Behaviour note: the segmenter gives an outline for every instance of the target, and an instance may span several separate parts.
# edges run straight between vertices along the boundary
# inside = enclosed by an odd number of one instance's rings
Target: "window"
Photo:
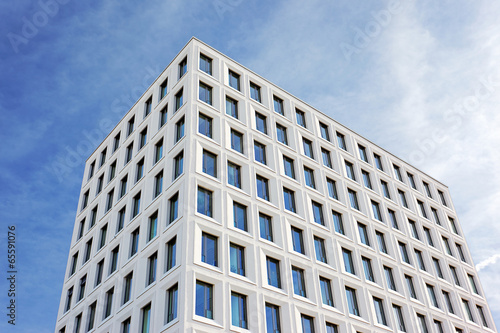
[[[132,283],[133,276],[133,272],[132,272],[127,275],[126,275],[124,279],[123,296],[122,301],[122,305],[126,303],[131,299]]]
[[[365,187],[370,188],[368,189],[373,189],[371,181],[369,172],[362,170],[362,174],[363,180]]]
[[[413,174],[412,174],[408,172],[407,171],[407,175],[410,185],[413,189],[417,189],[416,186],[414,179],[414,178]]]
[[[177,93],[175,96],[175,111],[179,110],[183,105],[183,88],[181,88]]]
[[[389,198],[387,199],[391,199],[390,192],[388,185],[388,183],[383,180],[381,180],[381,186],[383,191],[384,197]]]
[[[231,116],[237,119],[239,118],[238,115],[238,101],[234,99],[227,96],[226,97],[226,114]]]
[[[328,125],[325,124],[321,122],[319,123],[321,136],[324,140],[330,141],[330,139]]]
[[[372,211],[375,219],[381,222],[383,222],[383,221],[379,205],[380,204],[374,201],[371,201]]]
[[[427,218],[428,218],[426,212],[424,203],[421,201],[417,200],[417,201],[422,217]]]
[[[383,166],[381,156],[378,156],[380,155],[374,153],[374,158],[377,169],[381,170],[382,172],[383,170]]]
[[[159,116],[159,128],[163,127],[166,124],[167,120],[167,115],[168,105],[164,105],[166,106],[162,109],[161,110]]]
[[[306,290],[304,274],[304,270],[300,268],[292,266],[292,276],[293,280],[294,294],[304,297],[307,297]]]
[[[181,151],[174,159],[174,179],[178,178],[183,172],[183,151]]]
[[[284,169],[285,175],[294,179],[295,179],[295,173],[294,164],[294,160],[288,157],[284,156],[283,157]]]
[[[397,181],[398,180],[402,182],[403,182],[403,180],[401,172],[400,167],[396,165],[393,165],[394,170]]]
[[[100,249],[105,245],[106,241],[106,240],[108,225],[106,224],[101,228],[100,233],[100,239],[98,249]]]
[[[103,173],[98,179],[96,189],[96,196],[102,191],[104,175]]]
[[[312,205],[314,221],[319,224],[324,226],[325,225],[324,220],[322,205],[316,202],[312,201]]]
[[[148,226],[148,231],[147,242],[151,241],[157,234],[157,225],[158,217],[158,213],[157,211],[149,217]]]
[[[387,322],[382,299],[381,299],[374,297],[373,298],[374,306],[378,323],[383,325],[386,326],[387,326]]]
[[[202,262],[206,263],[213,266],[218,266],[218,238],[210,234],[203,232],[202,235],[202,249],[201,258]]]
[[[233,292],[231,292],[231,325],[247,329],[248,327],[247,317],[247,313],[246,296],[244,295]]]
[[[320,286],[322,299],[322,303],[329,306],[333,307],[334,305],[331,284],[330,280],[322,277],[320,277]]]
[[[116,174],[116,160],[110,165],[109,172],[108,182],[112,180],[112,178],[113,180]]]
[[[428,244],[433,247],[434,247],[434,245],[431,232],[429,228],[423,227],[424,232],[426,236]]]
[[[273,241],[272,222],[272,218],[269,216],[259,212],[260,237],[267,240],[268,240],[272,242]]]
[[[364,161],[365,162],[369,163],[366,151],[366,148],[363,146],[358,144],[358,147],[360,159]]]
[[[167,78],[161,83],[160,88],[160,100],[164,98],[168,92],[168,78]]]
[[[406,263],[411,264],[410,261],[407,250],[406,246],[407,245],[401,242],[398,242],[398,244],[400,251],[402,261],[403,261]]]
[[[462,299],[463,306],[465,311],[467,314],[467,319],[470,321],[475,322],[474,318],[473,317],[472,312],[470,308],[469,301]]]
[[[392,269],[392,268],[385,266],[384,265],[384,270],[386,278],[388,288],[392,290],[397,291],[397,290],[393,274]]]
[[[266,147],[265,145],[258,142],[254,141],[254,157],[256,161],[261,163],[263,164],[267,164],[266,153]]]
[[[268,201],[270,200],[269,195],[269,188],[268,179],[265,178],[261,176],[257,175],[256,177],[257,187],[257,196],[263,199]]]
[[[229,86],[239,91],[240,89],[240,75],[236,73],[231,70],[229,70]]]
[[[405,192],[401,191],[403,190],[398,190],[398,193],[400,197],[401,205],[406,208],[408,208],[408,205],[406,199]]]
[[[175,221],[178,217],[178,205],[179,197],[178,193],[175,193],[169,200],[169,213],[168,222],[169,224]]]
[[[478,312],[479,312],[482,323],[483,326],[485,327],[489,327],[487,322],[485,314],[482,307],[478,305],[476,305]]]
[[[327,263],[326,250],[325,248],[324,239],[314,236],[314,243],[316,256],[316,260],[321,261],[319,262]]]
[[[340,234],[345,235],[342,217],[342,214],[332,210],[332,217],[334,224],[335,231]]]
[[[315,186],[314,171],[311,169],[305,166],[304,165],[304,170],[305,184],[310,187],[314,189],[316,188]]]
[[[363,257],[362,258],[362,262],[366,280],[373,282],[375,282],[375,280],[371,263],[371,261],[369,258]]]
[[[118,149],[120,144],[120,140],[121,132],[118,132],[114,138],[113,145],[113,153]]]
[[[360,315],[359,310],[356,294],[356,290],[352,288],[346,286],[345,288],[346,292],[346,296],[348,304],[349,312],[351,314],[358,316]]]
[[[90,221],[89,230],[94,226],[97,220],[97,216],[98,206],[96,205],[92,210],[90,214]]]
[[[347,161],[345,161],[346,175],[349,178],[355,181],[356,181],[356,179],[353,164]]]
[[[426,287],[428,292],[429,298],[431,301],[432,306],[439,308],[439,306],[435,292],[434,287],[434,286],[427,284],[426,283]]]
[[[443,274],[440,266],[439,259],[433,258],[432,258],[436,272],[436,273],[438,277],[444,279]]]
[[[430,187],[428,183],[424,182],[423,181],[423,185],[426,191],[426,195],[430,198],[432,198],[432,195]]]
[[[291,227],[291,231],[292,239],[293,250],[299,253],[304,254],[305,254],[305,250],[303,240],[303,234],[302,230],[295,227]]]
[[[87,332],[93,329],[94,328],[96,311],[97,301],[96,301],[90,305],[88,309],[88,317]]]
[[[304,154],[309,157],[313,159],[314,159],[314,155],[313,150],[312,141],[309,140],[305,138],[302,138],[303,144]]]
[[[359,235],[361,243],[366,244],[364,245],[370,246],[370,243],[368,233],[367,226],[361,223],[358,223],[358,227]]]
[[[467,274],[471,287],[471,288],[473,292],[474,293],[478,295],[479,295],[479,292],[476,285],[474,278],[471,274]]]
[[[354,191],[350,189],[348,189],[348,193],[350,201],[351,208],[356,209],[354,210],[359,210],[359,205],[357,197],[357,193]]]
[[[196,280],[196,295],[195,314],[206,318],[213,319],[213,285],[203,282]]]
[[[451,272],[454,279],[454,281],[455,285],[459,286],[461,285],[457,270],[456,269],[455,267],[450,265],[449,267]]]
[[[99,168],[103,166],[106,160],[107,150],[107,148],[104,148],[100,155],[100,159]]]
[[[83,260],[83,264],[85,264],[89,259],[90,261],[92,245],[92,239],[93,241],[92,237],[89,241],[87,241],[85,248],[85,254]]]
[[[273,258],[267,257],[266,258],[267,274],[268,280],[268,284],[277,288],[281,288],[280,268],[279,261]]]
[[[133,131],[134,130],[135,116],[132,116],[130,120],[128,121],[127,128],[127,137],[130,136],[130,135]]]
[[[187,71],[187,57],[185,57],[179,64],[179,78],[181,78]]]
[[[426,271],[425,263],[424,261],[422,252],[419,250],[415,249],[415,253],[419,267],[421,270]]]
[[[424,315],[420,314],[417,313],[417,316],[419,324],[420,332],[423,333],[429,333],[429,331],[427,327],[426,320]]]
[[[444,206],[448,206],[447,205],[444,193],[442,191],[438,190],[438,194],[440,198],[441,202]]]
[[[313,333],[315,332],[314,323],[314,318],[306,315],[301,314],[302,333]]]
[[[273,96],[274,110],[277,113],[284,116],[284,111],[283,100],[275,96]]]
[[[240,166],[232,163],[233,162],[228,162],[228,184],[229,184],[236,187],[241,188],[241,170]]]
[[[296,109],[296,116],[297,124],[305,128],[306,128],[306,122],[305,113],[302,111],[298,109]]]
[[[442,237],[443,243],[445,247],[446,251],[448,255],[453,256],[453,255],[449,242],[448,238],[447,238],[443,236]]]
[[[141,131],[140,135],[139,146],[139,150],[141,150],[145,145],[147,141],[147,127]]]
[[[140,229],[138,228],[131,233],[131,242],[130,253],[129,257],[133,257],[132,256],[137,253],[138,249],[139,237],[139,233]]]
[[[166,245],[166,249],[167,255],[166,253],[166,258],[165,273],[174,267],[175,267],[176,263],[176,236],[174,236]]]
[[[271,303],[267,303],[265,304],[266,316],[266,333],[280,333],[281,331],[280,319],[279,308],[277,305],[269,304]]]
[[[435,222],[436,224],[441,225],[440,218],[439,220],[439,215],[436,209],[431,207],[431,211]]]
[[[447,306],[448,312],[454,314],[453,304],[452,303],[450,295],[447,291],[442,291],[445,302]]]
[[[354,275],[356,274],[352,257],[352,253],[351,251],[346,249],[342,249],[344,265],[345,271]]]
[[[260,86],[259,86],[252,82],[250,82],[250,94],[251,98],[258,102],[261,102],[261,97]]]
[[[396,319],[396,326],[398,331],[406,332],[406,329],[403,316],[402,309],[400,306],[393,304],[393,307],[394,315]]]
[[[330,153],[328,150],[324,149],[321,150],[322,154],[323,162],[324,166],[325,166],[329,168],[333,168],[333,165],[331,160]]]
[[[162,191],[163,177],[163,171],[162,169],[155,177],[155,178],[153,198],[155,198],[159,195],[160,195]],[[125,185],[126,187],[126,182]]]
[[[70,268],[69,272],[68,277],[73,275],[76,271],[77,264],[78,260],[78,252],[76,252],[72,257],[71,265]]]
[[[111,258],[109,274],[110,275],[115,271],[116,271],[118,264],[119,246],[117,246],[112,250],[111,254]]]
[[[413,278],[411,276],[407,275],[405,275],[405,279],[407,283],[407,285],[409,292],[411,298],[416,299],[417,299],[417,297],[415,289],[413,282]]]
[[[167,308],[166,323],[168,323],[172,321],[177,318],[178,296],[178,284],[175,284],[167,290]]]
[[[441,321],[435,320],[434,321],[434,322],[436,329],[438,333],[444,333],[443,327]]]
[[[244,247],[238,245],[231,242],[230,247],[230,272],[244,276],[245,276],[245,262]]]
[[[106,294],[106,298],[103,316],[103,320],[111,315],[112,308],[112,304],[114,291],[114,287],[113,287],[107,291]]]
[[[457,234],[455,235],[460,235],[458,231],[457,226],[454,219],[450,217],[448,217],[451,229],[452,229],[453,233]]]
[[[157,260],[157,252],[154,252],[148,259],[148,269],[147,273],[146,286],[148,286],[152,284],[152,283],[156,281]]]
[[[461,245],[457,243],[455,243],[457,250],[459,254],[460,258],[462,262],[467,262],[466,259],[466,258]]]
[[[265,134],[267,134],[267,120],[266,116],[256,112],[255,115],[256,126],[257,130]]]
[[[74,333],[79,333],[80,331],[81,324],[82,318],[82,313],[81,313],[75,317],[74,326]]]
[[[329,197],[334,198],[332,199],[338,200],[338,194],[335,181],[329,178],[326,179],[328,191]]]
[[[151,315],[151,303],[148,303],[146,306],[141,309],[141,316],[142,320],[141,325],[141,329],[140,333],[149,333],[150,329]]]
[[[128,145],[126,149],[125,160],[124,164],[126,164],[131,160],[133,151],[133,142],[129,145]]]
[[[382,253],[388,254],[387,248],[385,240],[384,234],[378,231],[376,231],[376,235],[378,243],[379,249]]]
[[[175,126],[176,128],[176,133],[175,140],[176,144],[183,136],[184,138],[184,130],[185,120],[183,116],[176,124]]]
[[[231,149],[243,154],[243,134],[231,129]]]
[[[342,134],[338,132],[336,132],[338,146],[342,149],[347,151],[346,141],[345,140],[345,136]]]
[[[85,293],[86,279],[86,275],[85,275],[80,279],[79,286],[79,291],[78,295],[77,302],[84,298]]]
[[[246,231],[248,231],[247,226],[247,207],[239,203],[235,202],[233,202],[233,212],[234,226],[239,229]]]
[[[212,118],[207,116],[200,113],[199,116],[199,126],[198,130],[200,134],[204,135],[210,138],[212,138],[212,129],[213,125],[212,124],[213,120]]]
[[[65,306],[65,312],[69,311],[69,310],[71,306],[71,302],[73,293],[73,287],[70,287],[67,292],[67,294]]]
[[[213,192],[203,188],[199,187],[198,188],[197,208],[197,212],[204,215],[211,217],[212,217],[212,202]]]
[[[287,132],[287,131],[286,127],[276,124],[277,134],[277,140],[282,143],[286,145],[288,145]]]
[[[84,218],[81,222],[80,220],[79,227],[77,236],[77,240],[81,239],[83,236],[85,224],[85,220]]]
[[[155,145],[155,151],[154,164],[156,164],[163,156],[163,139],[160,139]]]
[[[396,229],[399,229],[397,218],[395,211],[388,209],[388,213],[391,221],[392,227]]]
[[[203,172],[213,177],[217,177],[217,155],[214,154],[206,150],[203,150],[202,167],[202,172]]]
[[[416,223],[416,222],[412,220],[408,220],[410,227],[413,238],[420,240],[420,239],[417,228]]]
[[[132,215],[131,217],[133,218],[139,214],[140,210],[140,204],[141,196],[141,192],[139,192],[133,199],[133,206]]]
[[[97,286],[101,283],[102,279],[104,263],[104,259],[103,259],[97,264],[96,269],[96,273],[95,282],[94,286],[96,287]]]
[[[210,75],[212,75],[212,59],[208,57],[203,54],[200,54],[200,58],[199,67],[202,71]]]
[[[144,174],[144,158],[137,163],[136,170],[136,177],[135,182],[139,181],[143,176]]]
[[[285,209],[287,210],[295,213],[296,212],[295,199],[295,195],[294,191],[291,190],[286,188],[283,188],[284,200]]]

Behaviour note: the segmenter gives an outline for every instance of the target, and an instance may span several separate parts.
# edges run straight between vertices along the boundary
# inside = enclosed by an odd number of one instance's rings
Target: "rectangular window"
[[[213,192],[203,188],[199,187],[198,188],[197,208],[197,212],[204,215],[211,217],[212,217],[212,202]]]
[[[133,206],[131,219],[132,217],[132,219],[139,214],[140,210],[141,192],[139,192],[135,197],[134,195],[133,201]]]
[[[243,154],[244,150],[243,149],[243,134],[232,129],[231,130],[231,149]]]
[[[288,145],[287,131],[286,127],[276,124],[277,134],[277,140],[282,143],[286,145]]]
[[[197,280],[196,283],[196,292],[195,313],[196,315],[211,319],[213,319],[213,285]]]
[[[340,234],[345,235],[344,227],[343,225],[342,214],[338,212],[332,210],[332,217],[334,224],[335,231]]]
[[[476,284],[474,278],[471,274],[467,274],[470,284],[471,288],[473,292],[474,293],[478,295],[480,295]]]
[[[136,254],[138,250],[139,238],[139,228],[136,228],[131,234],[130,253],[129,257],[131,257]]]
[[[110,275],[114,272],[115,272],[118,266],[119,252],[119,246],[117,246],[112,250],[111,255],[111,259],[110,264],[109,275]]]
[[[427,284],[426,283],[426,287],[428,292],[429,298],[431,301],[432,306],[439,308],[439,306],[437,298],[435,293],[434,286]]]
[[[424,261],[422,252],[419,250],[415,249],[415,253],[419,267],[421,270],[426,271],[425,263]]]
[[[454,219],[450,217],[448,217],[451,229],[452,229],[453,233],[457,234],[455,235],[460,235],[458,231],[457,226]]]
[[[137,163],[136,168],[136,173],[135,182],[137,182],[143,177],[144,173],[144,158]]]
[[[100,155],[100,159],[99,168],[103,166],[106,160],[107,150],[107,148],[104,148]]]
[[[114,290],[114,287],[111,288],[111,289],[106,292],[105,304],[104,306],[103,319],[104,319],[110,316],[112,311],[112,306]]]
[[[94,328],[96,311],[97,301],[96,301],[90,305],[88,309],[88,319],[87,328],[87,332],[93,329]]]
[[[176,93],[175,98],[175,111],[178,111],[183,105],[183,88],[182,88]]]
[[[151,241],[157,234],[157,227],[158,217],[158,213],[157,211],[149,217],[148,226],[148,233],[147,242]]]
[[[399,229],[397,218],[395,211],[388,209],[388,213],[391,221],[392,227],[396,229]]]
[[[272,242],[273,241],[272,222],[272,218],[269,216],[262,213],[259,213],[259,217],[260,235],[261,238],[268,240]]]
[[[157,261],[157,252],[155,252],[149,257],[148,258],[148,269],[147,273],[146,286],[148,286],[152,284],[152,283],[156,281]]]
[[[307,297],[306,290],[304,272],[304,270],[300,268],[292,266],[292,276],[293,280],[294,294],[304,297]]]
[[[268,284],[277,288],[281,288],[280,267],[279,261],[273,258],[267,257],[266,258],[266,264],[267,270]]]
[[[362,170],[362,174],[363,180],[365,187],[370,188],[368,189],[373,189],[371,181],[369,172]]]
[[[412,220],[408,220],[410,227],[412,235],[412,237],[418,240],[420,240],[420,239],[417,228],[416,222]]]
[[[87,241],[85,248],[85,254],[83,260],[83,264],[85,264],[89,259],[90,261],[92,246],[92,239],[93,241],[92,237],[91,239]]]
[[[295,195],[294,191],[291,190],[286,188],[283,188],[284,201],[285,209],[287,210],[295,213],[296,212],[295,199]]]
[[[445,302],[447,306],[448,312],[454,314],[454,310],[450,295],[447,291],[442,291]]]
[[[384,270],[386,278],[388,288],[392,290],[397,291],[397,290],[393,274],[392,269],[392,268],[385,266],[384,265]]]
[[[302,138],[303,143],[304,155],[305,155],[313,159],[314,159],[314,157],[312,141],[309,140],[305,138]]]
[[[322,153],[323,165],[329,168],[333,168],[333,165],[331,160],[330,153],[328,150],[324,149],[321,150]]]
[[[434,320],[435,328],[436,326],[436,331],[439,333],[444,333],[443,327],[441,322],[437,320]]]
[[[275,96],[273,96],[274,110],[277,113],[284,116],[284,111],[283,100]]]
[[[304,165],[304,170],[305,184],[310,187],[314,189],[316,188],[315,185],[314,171],[311,169],[305,166]]]
[[[72,257],[71,265],[70,268],[69,272],[68,277],[73,275],[76,271],[77,264],[78,260],[78,252],[76,252]]]
[[[160,100],[164,98],[167,95],[168,91],[168,78],[167,78],[161,83],[160,88]]]
[[[212,59],[207,56],[203,55],[205,54],[200,54],[200,61],[199,66],[200,70],[210,75],[212,75]]]
[[[407,175],[410,185],[413,189],[417,189],[416,186],[414,179],[414,178],[413,174],[412,174],[408,172],[407,171]]]
[[[460,258],[462,262],[467,262],[466,260],[465,253],[464,253],[461,245],[457,243],[455,243],[457,250],[459,254]]]
[[[209,175],[213,177],[217,177],[217,155],[214,154],[206,150],[203,150],[202,159],[202,172]]]
[[[234,164],[230,162],[228,162],[228,184],[229,184],[236,187],[241,188],[241,169],[239,165]]]
[[[448,255],[453,256],[452,249],[451,251],[451,246],[450,246],[448,238],[447,238],[443,236],[442,237],[443,243],[445,248]]]
[[[132,286],[133,272],[132,272],[125,276],[124,281],[123,290],[122,305],[128,302],[131,298]]]
[[[352,257],[352,253],[351,251],[346,249],[342,249],[344,265],[345,271],[354,275],[356,274]]]
[[[102,191],[104,175],[103,173],[98,179],[96,189],[96,196]]]
[[[79,226],[77,237],[77,240],[81,239],[83,236],[85,225],[85,219],[84,219],[80,221]]]
[[[382,299],[381,299],[374,297],[373,298],[374,306],[378,323],[383,325],[386,326],[387,326],[387,321],[385,313]]]
[[[127,127],[127,137],[130,136],[130,135],[133,131],[134,130],[135,116],[132,116],[128,122]]]
[[[280,333],[281,331],[280,316],[279,310],[279,306],[268,303],[265,304],[266,312],[266,333]]]
[[[338,194],[335,181],[329,178],[326,178],[327,185],[329,197],[334,198],[332,199],[338,200]]]
[[[303,232],[302,230],[295,227],[291,227],[291,231],[292,239],[293,250],[299,253],[304,254],[305,254],[305,249],[303,239]]]
[[[398,193],[400,197],[401,205],[406,208],[408,208],[408,205],[406,199],[405,192],[401,191],[403,190],[398,190]]]
[[[244,295],[233,292],[231,292],[231,325],[247,329],[248,327],[247,317],[247,313],[246,296]]]
[[[88,180],[92,178],[94,174],[95,168],[95,159],[89,166],[88,176]]]
[[[429,331],[427,327],[426,320],[424,315],[420,314],[417,313],[417,316],[419,324],[420,332],[423,333],[429,333]]]
[[[285,175],[294,179],[295,179],[295,173],[294,164],[294,160],[286,156],[283,156],[284,169]]]
[[[266,146],[263,144],[256,141],[254,141],[254,155],[255,161],[259,162],[263,164],[267,164],[266,151]]]
[[[86,275],[85,275],[80,279],[79,286],[79,291],[78,295],[77,302],[81,300],[85,295],[86,277]]]
[[[167,290],[167,306],[166,323],[168,323],[172,321],[177,318],[178,298],[178,284],[175,284]]]
[[[432,258],[436,272],[436,273],[438,277],[443,279],[444,278],[440,264],[439,259],[433,258]]]
[[[173,178],[175,179],[179,177],[183,172],[183,151],[181,151],[174,159],[174,173]]]
[[[436,209],[431,207],[431,211],[435,222],[436,224],[441,225],[440,218],[439,220],[439,215]]]
[[[351,209],[352,208],[356,210],[359,210],[359,205],[357,197],[357,193],[354,191],[350,189],[348,189],[348,193],[350,202]]]
[[[486,318],[485,314],[482,307],[478,305],[476,305],[478,311],[481,319],[482,325],[485,327],[489,327]]]
[[[426,213],[425,204],[421,201],[417,200],[417,204],[418,204],[420,210],[421,216],[427,219],[428,218]]]
[[[74,333],[79,333],[80,331],[82,319],[82,313],[81,313],[75,317],[74,326]]]
[[[97,264],[96,269],[95,283],[94,285],[95,287],[99,285],[101,283],[103,274],[104,263],[104,259],[103,259]]]
[[[463,306],[465,311],[467,315],[467,319],[470,321],[475,322],[474,317],[473,318],[472,312],[470,308],[469,301],[462,299]]]
[[[379,221],[382,222],[384,222],[383,221],[379,205],[380,204],[374,201],[371,201],[372,210],[374,218]]]
[[[185,57],[179,64],[179,80],[187,71],[187,57]]]
[[[346,175],[349,178],[355,181],[356,181],[355,173],[354,171],[354,167],[352,163],[347,161],[345,161]]]
[[[161,109],[161,110],[159,114],[159,128],[163,127],[166,124],[167,120],[167,115],[168,105],[165,105],[165,107]]]
[[[71,302],[73,293],[73,287],[70,287],[67,292],[67,294],[65,306],[65,312],[69,311],[69,310],[71,306]]]
[[[267,134],[267,117],[261,114],[256,112],[255,114],[256,128],[259,131],[265,134]]]
[[[246,231],[248,231],[247,224],[247,207],[239,203],[235,202],[233,202],[233,211],[234,227]]]
[[[442,191],[438,190],[438,194],[440,198],[441,202],[444,206],[448,206],[447,205],[444,193]]]
[[[409,292],[411,298],[416,299],[417,299],[417,296],[413,282],[413,278],[411,276],[407,275],[405,275],[405,279],[407,283],[407,285]]]
[[[333,307],[334,306],[332,290],[331,285],[331,281],[328,279],[321,277],[320,278],[320,287],[322,299],[322,303],[329,306]]]
[[[108,191],[106,202],[106,210],[104,211],[108,212],[111,209],[113,205],[114,189],[112,189],[109,193]]]
[[[163,171],[160,171],[155,177],[155,182],[153,198],[155,198],[160,195],[162,191],[163,177]]]
[[[429,228],[423,227],[424,232],[426,236],[427,241],[430,246],[434,247],[434,245],[431,232]]]
[[[155,164],[163,157],[163,139],[160,139],[155,145],[154,165]]]
[[[150,332],[151,318],[151,303],[148,303],[146,306],[141,309],[141,324],[140,329],[141,329],[140,333],[148,333]]]
[[[260,103],[261,101],[261,95],[260,86],[259,86],[252,82],[250,82],[250,94],[251,98]]]
[[[338,146],[342,149],[347,151],[346,141],[345,140],[345,136],[342,134],[338,132],[336,132]]]
[[[167,255],[166,253],[166,258],[165,273],[174,267],[175,267],[176,263],[176,236],[174,236],[166,245],[166,249]]]
[[[230,272],[244,276],[245,276],[245,260],[244,247],[238,245],[233,243],[230,243]]]
[[[381,156],[378,156],[380,155],[374,153],[374,158],[377,169],[381,170],[382,172],[383,170],[383,165]]]
[[[305,333],[313,333],[315,332],[314,323],[314,318],[303,314],[301,316],[302,332]]]
[[[126,165],[132,158],[133,150],[133,141],[131,144],[127,146],[125,156],[125,160],[124,164]]]
[[[404,318],[403,314],[402,309],[400,306],[393,304],[393,307],[394,315],[396,319],[396,324],[397,330],[402,332],[406,332],[406,326],[405,328]]]
[[[114,138],[113,145],[113,153],[119,148],[120,144],[120,140],[121,132],[118,132]]]
[[[455,285],[459,286],[461,285],[457,270],[456,269],[455,267],[450,265],[449,267],[451,272],[454,279],[454,281]]]
[[[234,99],[227,96],[226,97],[226,114],[233,117],[237,119],[239,118],[238,109],[238,101]]]
[[[169,200],[169,215],[168,222],[169,224],[175,221],[178,217],[178,197],[179,197],[178,193],[175,193]]]
[[[322,205],[316,202],[312,201],[312,206],[314,221],[315,222],[319,224],[324,226],[325,225],[323,213]]]
[[[269,193],[269,188],[268,179],[265,178],[259,175],[256,176],[257,190],[257,195],[258,197],[268,201],[270,200]]]
[[[320,128],[321,137],[326,140],[329,141],[330,141],[330,138],[328,125],[325,124],[320,122],[319,124]]]
[[[175,142],[177,142],[183,137],[184,137],[185,119],[183,116],[176,124],[176,131]]]
[[[349,312],[350,314],[358,316],[360,315],[359,310],[356,294],[356,290],[352,288],[346,286],[345,288],[346,292],[346,296],[348,304]]]
[[[199,125],[198,129],[199,133],[206,136],[210,138],[212,138],[212,129],[213,125],[212,124],[213,120],[212,118],[207,116],[200,113],[199,116]]]
[[[389,198],[387,199],[391,199],[390,192],[388,185],[388,183],[382,180],[381,181],[381,186],[383,191],[384,197]]]
[[[364,161],[365,162],[369,163],[366,151],[366,148],[363,146],[358,144],[358,147],[360,159]]]
[[[326,251],[325,246],[324,239],[314,236],[314,243],[316,256],[316,260],[321,261],[319,262],[327,263]]]
[[[375,282],[375,278],[373,272],[373,271],[370,258],[362,257],[362,262],[366,280],[373,282]]]
[[[202,262],[206,263],[213,266],[218,266],[218,238],[210,234],[203,232],[202,235],[202,249],[201,258]]]
[[[296,109],[296,116],[297,124],[305,128],[306,128],[306,123],[305,112],[302,111],[298,109]]]
[[[139,150],[140,150],[146,145],[147,141],[147,126],[146,128],[142,130],[140,134],[139,145]]]
[[[399,166],[393,164],[394,171],[395,173],[396,179],[402,182],[403,182],[403,180],[400,168]]]
[[[358,228],[360,240],[364,245],[370,246],[370,242],[369,239],[367,226],[361,223],[358,223]]]
[[[229,86],[239,91],[240,89],[240,75],[230,70],[228,71],[229,77]]]
[[[108,182],[112,180],[112,178],[113,180],[116,174],[116,164],[117,166],[116,160],[110,165],[109,170]]]
[[[100,233],[100,238],[99,243],[98,250],[102,248],[106,243],[106,240],[108,225],[106,224],[101,228]]]
[[[378,231],[376,231],[376,235],[380,252],[387,254],[388,254],[387,248],[385,240],[384,234]]]
[[[428,183],[424,182],[423,181],[423,185],[426,191],[426,195],[430,198],[432,198],[432,195],[430,187]]]
[[[406,263],[411,264],[410,261],[406,246],[407,245],[401,242],[398,242],[398,244],[400,251],[402,261]]]

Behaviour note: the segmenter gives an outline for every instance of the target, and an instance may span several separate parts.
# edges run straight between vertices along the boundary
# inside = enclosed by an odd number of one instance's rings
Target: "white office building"
[[[312,332],[321,333],[344,332],[497,332],[447,187],[197,39],[193,37],[87,160],[67,265],[55,332],[199,332]]]

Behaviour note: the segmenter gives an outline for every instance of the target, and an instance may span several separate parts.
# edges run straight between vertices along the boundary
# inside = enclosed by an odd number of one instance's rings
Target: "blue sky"
[[[18,324],[13,331],[2,314],[0,332],[53,332],[55,324],[85,160],[104,136],[99,120],[105,117],[116,123],[191,37],[195,36],[347,126],[448,185],[495,320],[500,324],[500,227],[497,210],[500,205],[500,158],[498,151],[500,140],[500,114],[497,110],[500,100],[500,3],[488,1],[372,1],[368,2],[304,0],[277,1],[203,0],[81,2],[68,0],[0,2],[0,143],[0,220],[1,226],[0,247],[4,252],[8,225],[16,225],[18,253]],[[1,304],[7,304],[5,279],[1,278]],[[2,272],[7,263],[2,259]]]

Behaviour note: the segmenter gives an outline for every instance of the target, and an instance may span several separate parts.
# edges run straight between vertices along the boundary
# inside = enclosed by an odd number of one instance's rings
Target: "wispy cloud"
[[[480,263],[476,265],[476,269],[478,272],[483,269],[487,267],[496,263],[499,258],[500,260],[500,254],[496,254],[492,256],[480,262]]]

